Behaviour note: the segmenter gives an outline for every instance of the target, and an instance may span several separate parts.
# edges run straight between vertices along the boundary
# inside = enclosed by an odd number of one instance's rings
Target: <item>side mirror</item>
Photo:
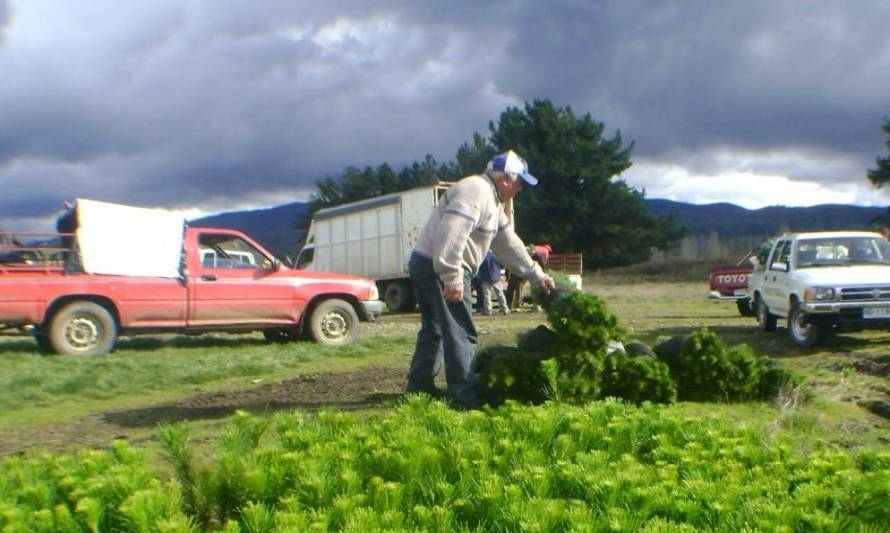
[[[770,270],[780,271],[784,272],[788,272],[788,264],[783,262],[775,262],[770,265]]]

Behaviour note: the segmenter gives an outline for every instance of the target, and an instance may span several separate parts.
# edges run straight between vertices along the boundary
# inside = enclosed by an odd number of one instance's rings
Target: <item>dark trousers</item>
[[[525,280],[517,274],[508,273],[508,286],[506,290],[506,299],[511,309],[515,310],[522,306],[524,294],[523,293],[523,287]]]
[[[414,252],[409,263],[409,271],[421,312],[421,328],[418,334],[416,346],[409,370],[406,390],[410,392],[421,391],[435,393],[434,379],[444,362],[446,377],[448,398],[456,408],[475,408],[479,406],[478,389],[476,379],[472,369],[472,362],[477,344],[477,332],[472,319],[471,284],[469,272],[464,272],[464,293],[462,302],[445,302],[444,297],[444,285],[435,272],[430,258]]]

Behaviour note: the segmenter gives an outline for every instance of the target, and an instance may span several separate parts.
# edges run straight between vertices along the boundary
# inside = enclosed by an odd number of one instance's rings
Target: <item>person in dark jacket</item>
[[[493,292],[497,299],[501,314],[509,314],[510,311],[507,302],[501,283],[502,276],[501,273],[502,267],[493,253],[489,250],[480,265],[476,280],[478,280],[477,299],[477,310],[484,315],[492,315],[492,304],[491,297]]]

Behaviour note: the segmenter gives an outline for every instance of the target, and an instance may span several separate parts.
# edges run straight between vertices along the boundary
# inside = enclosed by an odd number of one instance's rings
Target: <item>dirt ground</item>
[[[222,418],[240,410],[262,413],[290,409],[315,410],[326,407],[347,410],[390,406],[401,397],[405,379],[405,369],[371,368],[353,372],[306,375],[251,389],[210,392],[189,397],[179,401],[144,406],[139,408],[101,413],[73,421],[48,426],[0,432],[0,457],[38,450],[62,451],[88,447],[100,447],[117,438],[127,438],[134,442],[151,438],[145,430],[149,430],[159,423]]]
[[[407,371],[407,359],[405,368],[369,368],[351,372],[302,375],[282,381],[245,389],[218,391],[199,394],[176,401],[142,406],[124,410],[105,412],[61,423],[20,429],[0,430],[0,457],[42,451],[63,452],[89,447],[103,447],[116,438],[125,438],[136,444],[154,439],[154,427],[161,422],[195,421],[221,419],[239,410],[260,413],[269,413],[289,409],[315,410],[327,407],[346,410],[388,408],[401,398]],[[363,324],[363,335],[415,335],[419,325],[419,316],[414,314],[393,315],[389,320]],[[511,335],[513,330],[502,322],[486,317],[479,320],[477,326],[481,335]],[[538,314],[520,313],[534,318]]]

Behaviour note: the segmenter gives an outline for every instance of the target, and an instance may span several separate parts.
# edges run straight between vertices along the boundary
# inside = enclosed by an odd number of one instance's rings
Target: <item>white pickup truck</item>
[[[880,234],[868,232],[816,232],[786,234],[776,239],[765,264],[760,264],[748,278],[748,295],[754,306],[759,326],[765,331],[775,331],[778,317],[786,318],[790,340],[796,345],[808,347],[818,344],[831,330],[841,327],[856,330],[871,328],[890,328],[890,245]]]

